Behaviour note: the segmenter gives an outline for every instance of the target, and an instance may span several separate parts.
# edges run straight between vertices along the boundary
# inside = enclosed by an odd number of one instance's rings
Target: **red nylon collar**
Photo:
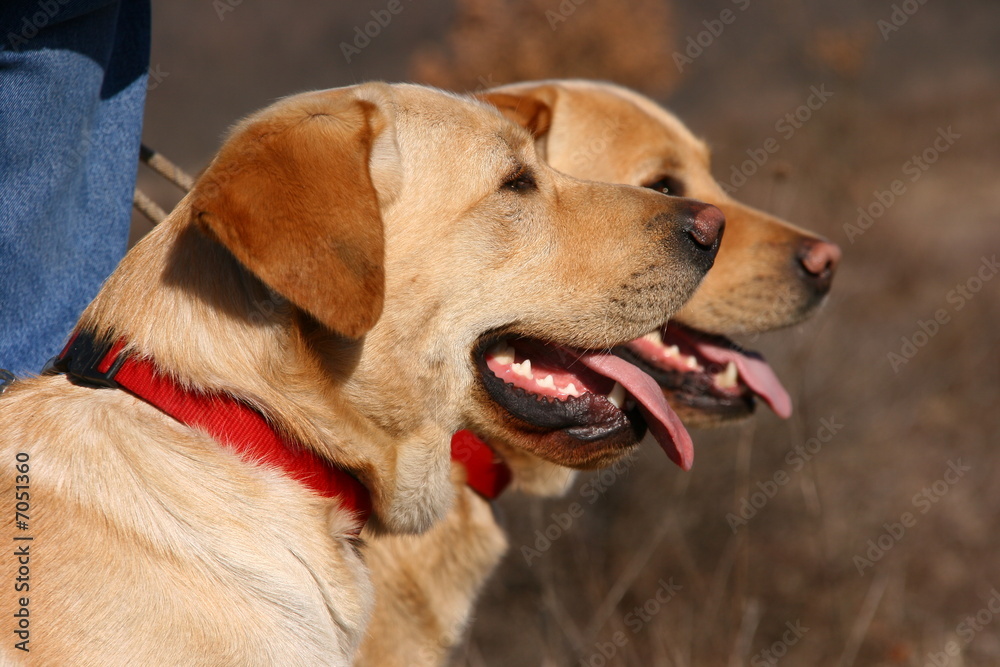
[[[482,440],[469,430],[460,430],[453,435],[451,443],[451,459],[463,464],[467,472],[467,485],[487,500],[492,500],[499,496],[510,483],[512,476],[512,472],[505,462]]]
[[[222,393],[203,393],[185,389],[167,376],[159,373],[152,361],[120,354],[126,342],[121,339],[113,345],[98,343],[88,332],[77,332],[51,366],[52,370],[66,373],[87,384],[124,389],[184,424],[204,430],[215,440],[237,452],[243,459],[279,469],[322,496],[339,499],[344,508],[354,513],[359,521],[357,532],[361,530],[371,511],[371,495],[361,482],[345,471],[336,467],[301,444],[280,435],[260,412],[230,395]]]

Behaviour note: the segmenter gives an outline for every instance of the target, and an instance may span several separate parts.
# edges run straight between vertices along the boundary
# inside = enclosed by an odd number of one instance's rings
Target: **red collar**
[[[50,361],[47,372],[64,372],[86,385],[125,389],[183,424],[202,429],[218,442],[229,447],[247,460],[278,468],[322,496],[339,498],[344,508],[354,513],[359,519],[358,533],[371,512],[371,498],[363,484],[347,472],[336,467],[301,444],[282,436],[259,411],[225,393],[202,393],[186,389],[167,376],[159,373],[152,361],[120,354],[126,342],[121,339],[113,345],[96,341],[88,332],[77,332],[56,360]]]
[[[483,441],[470,431],[462,429],[453,435],[451,443],[451,459],[463,464],[467,472],[467,484],[480,495],[490,501],[500,495],[511,481],[512,472],[505,462]]]

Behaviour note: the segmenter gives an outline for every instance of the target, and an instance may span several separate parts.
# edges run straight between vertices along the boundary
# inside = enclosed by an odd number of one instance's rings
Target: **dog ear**
[[[374,140],[389,124],[376,104],[358,98],[349,89],[293,96],[239,124],[192,190],[193,218],[263,282],[330,329],[348,337],[358,338],[370,329],[381,314],[384,295],[383,224],[368,162]]]
[[[505,117],[527,129],[536,138],[543,136],[548,132],[551,121],[551,108],[546,102],[539,98],[527,95],[518,95],[500,92],[487,92],[478,95],[479,99],[496,107]]]
[[[533,136],[540,156],[544,158],[547,138],[551,125],[556,96],[556,87],[549,84],[539,84],[535,85],[524,85],[484,92],[477,94],[477,98],[495,107],[507,118],[528,130]]]

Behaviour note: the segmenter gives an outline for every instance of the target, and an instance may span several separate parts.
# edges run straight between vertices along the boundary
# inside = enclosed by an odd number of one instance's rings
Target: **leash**
[[[141,162],[185,193],[189,192],[193,186],[195,180],[182,169],[161,154],[141,143],[139,157]],[[137,187],[134,192],[133,207],[148,219],[155,225],[161,223],[168,213]]]
[[[351,474],[322,458],[301,444],[280,434],[261,412],[228,394],[198,392],[185,388],[168,376],[159,372],[151,360],[122,353],[125,340],[113,343],[98,341],[89,332],[77,332],[58,356],[50,361],[43,373],[65,373],[77,384],[98,388],[122,389],[138,397],[183,424],[204,430],[216,441],[238,453],[244,460],[279,469],[322,496],[339,499],[343,507],[353,513],[359,521],[356,533],[360,533],[371,511],[371,497],[365,486]]]

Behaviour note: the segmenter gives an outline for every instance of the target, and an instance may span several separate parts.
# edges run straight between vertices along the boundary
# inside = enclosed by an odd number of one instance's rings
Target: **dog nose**
[[[712,205],[700,202],[693,202],[689,209],[689,216],[686,221],[685,226],[686,232],[693,241],[696,248],[699,252],[709,254],[713,259],[718,250],[723,234],[725,226],[725,216],[720,209]]]
[[[842,255],[842,251],[836,244],[820,239],[806,239],[800,243],[797,253],[797,258],[804,272],[805,279],[816,292],[823,294],[829,291],[833,277]]]
[[[708,204],[701,203],[692,205],[692,210],[694,214],[688,232],[698,244],[706,248],[717,247],[721,239],[725,224],[725,218],[723,212],[715,206]]]

